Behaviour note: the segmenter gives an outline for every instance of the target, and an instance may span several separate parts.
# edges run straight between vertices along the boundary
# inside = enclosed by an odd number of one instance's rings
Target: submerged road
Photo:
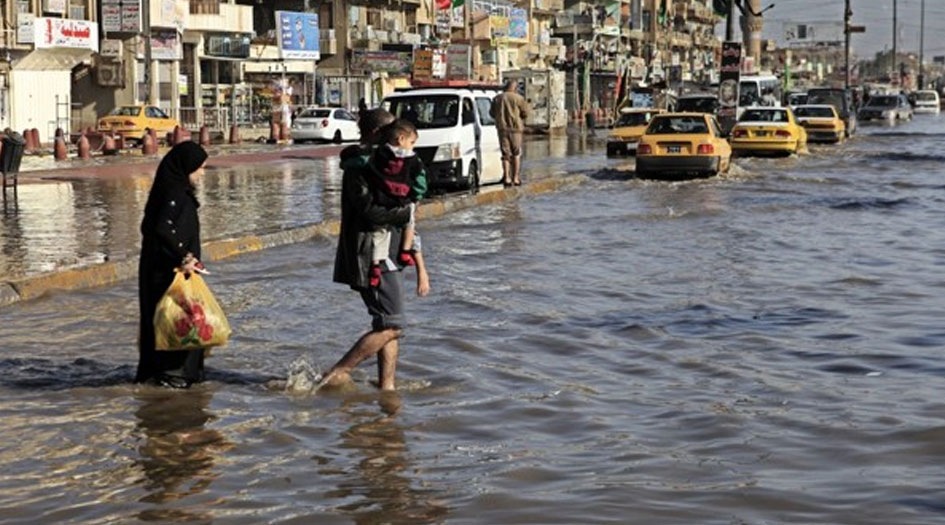
[[[356,294],[330,282],[335,241],[318,239],[214,263],[210,282],[235,325],[234,340],[210,359],[211,381],[185,393],[129,385],[135,361],[135,283],[57,295],[0,309],[4,355],[0,362],[0,514],[11,523],[78,521],[398,523],[937,523],[942,519],[939,491],[945,427],[942,309],[945,206],[945,118],[931,116],[897,128],[870,128],[841,147],[813,147],[811,155],[785,159],[740,159],[729,177],[674,184],[634,180],[618,169],[633,161],[607,161],[599,142],[566,156],[528,163],[531,170],[588,173],[588,182],[563,191],[465,211],[421,223],[433,288],[430,298],[409,298],[410,327],[403,343],[399,395],[380,396],[371,385],[372,367],[359,368],[354,392],[312,395],[304,388],[366,328],[367,318]],[[332,210],[329,201],[310,188],[320,180],[329,188],[338,173],[305,176],[286,168],[282,178],[250,171],[209,176],[204,199],[244,210],[245,221],[280,227]],[[235,225],[208,217],[204,226],[210,235]],[[252,196],[262,188],[281,188],[274,197]]]

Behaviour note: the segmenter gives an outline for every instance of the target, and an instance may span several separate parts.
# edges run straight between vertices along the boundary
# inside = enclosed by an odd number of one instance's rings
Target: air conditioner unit
[[[487,50],[482,52],[481,56],[481,60],[482,64],[493,65],[497,63],[498,59],[497,55],[497,51],[493,49],[494,50]]]
[[[108,62],[100,62],[96,68],[96,83],[102,87],[124,87],[124,70],[122,62]]]

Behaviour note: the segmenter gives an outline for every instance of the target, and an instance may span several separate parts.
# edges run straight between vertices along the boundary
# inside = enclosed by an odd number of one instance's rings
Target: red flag
[[[446,10],[451,8],[452,4],[452,0],[436,0],[436,3],[437,9],[442,10]]]

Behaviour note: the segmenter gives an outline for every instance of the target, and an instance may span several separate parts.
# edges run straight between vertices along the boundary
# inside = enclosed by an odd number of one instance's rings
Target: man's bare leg
[[[395,390],[395,378],[396,364],[399,351],[399,342],[397,338],[393,338],[383,347],[378,354],[378,381],[380,389],[386,391],[391,391]]]
[[[521,162],[521,155],[512,157],[511,163],[512,169],[512,180],[513,184],[517,185],[521,184],[520,176]]]
[[[357,365],[381,351],[391,341],[395,342],[400,335],[400,330],[391,328],[383,330],[367,332],[352,347],[332,368],[322,379],[315,389],[325,386],[337,386],[349,381],[350,373]],[[396,348],[393,356],[396,360]]]
[[[503,184],[509,185],[512,183],[511,162],[507,159],[502,159],[503,177]]]

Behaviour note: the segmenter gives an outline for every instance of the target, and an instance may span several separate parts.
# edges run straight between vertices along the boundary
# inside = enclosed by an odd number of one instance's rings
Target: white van
[[[466,188],[475,188],[481,185],[499,182],[503,179],[500,146],[496,127],[490,113],[494,97],[498,94],[498,90],[467,88],[419,88],[396,92],[383,100],[381,107],[397,117],[412,121],[418,129],[418,139],[415,146],[415,150],[425,166],[428,183],[431,188],[457,187]]]
[[[915,93],[914,113],[931,113],[938,114],[940,111],[940,101],[938,93],[933,90],[920,90]]]

